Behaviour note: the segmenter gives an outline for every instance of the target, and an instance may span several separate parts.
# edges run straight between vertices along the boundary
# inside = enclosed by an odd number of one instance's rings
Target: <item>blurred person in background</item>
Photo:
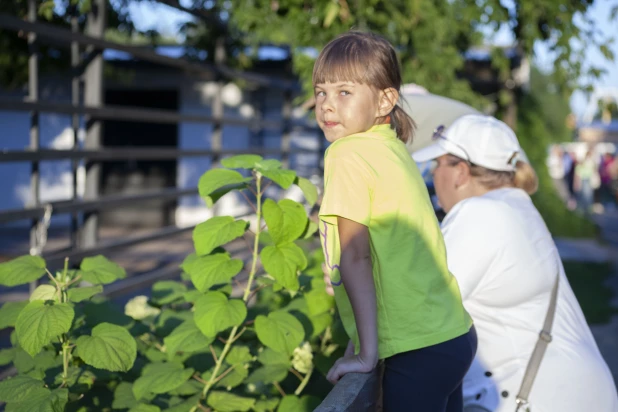
[[[589,214],[592,210],[595,190],[599,188],[600,184],[600,180],[597,163],[595,160],[593,151],[590,148],[587,152],[583,160],[576,165],[575,172],[575,189],[579,196],[578,205],[585,214]]]
[[[551,147],[549,155],[546,162],[550,176],[553,180],[554,186],[558,194],[565,204],[569,202],[570,195],[565,177],[566,177],[565,158],[563,149],[557,143]]]
[[[449,268],[459,283],[464,305],[474,320],[478,334],[478,349],[475,360],[464,381],[464,396],[466,405],[474,405],[490,411],[513,412],[516,406],[515,400],[550,304],[550,297],[558,278],[558,289],[551,340],[542,360],[529,397],[531,411],[548,412],[618,411],[618,398],[612,376],[600,353],[568,281],[551,235],[529,196],[537,190],[537,177],[531,166],[520,158],[522,150],[514,133],[506,124],[488,116],[467,115],[459,118],[447,129],[439,127],[434,135],[434,144],[413,154],[418,162],[433,160],[434,185],[441,205],[447,213],[442,225]]]
[[[599,193],[600,201],[605,210],[613,210],[615,207],[615,199],[613,193],[613,184],[612,171],[615,161],[615,159],[612,153],[607,152],[603,154],[599,167],[600,184]]]

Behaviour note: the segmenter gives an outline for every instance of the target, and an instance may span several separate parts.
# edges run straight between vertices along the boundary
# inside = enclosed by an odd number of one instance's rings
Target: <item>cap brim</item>
[[[441,142],[437,142],[429,146],[421,149],[412,153],[412,157],[416,162],[420,163],[432,160],[437,158],[449,152],[439,144]]]

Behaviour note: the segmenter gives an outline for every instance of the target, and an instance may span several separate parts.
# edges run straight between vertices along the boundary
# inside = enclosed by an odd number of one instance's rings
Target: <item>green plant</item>
[[[321,268],[322,258],[313,238],[318,226],[309,219],[303,205],[288,199],[277,202],[265,197],[267,186],[275,184],[285,189],[297,183],[311,205],[317,200],[317,189],[308,181],[281,167],[281,162],[252,155],[242,155],[222,160],[224,168],[208,170],[200,179],[199,192],[209,207],[230,190],[241,193],[255,210],[253,223],[228,216],[216,216],[196,226],[193,233],[195,252],[184,259],[182,280],[155,282],[150,297],[138,296],[126,303],[124,314],[96,294],[102,292],[102,286],[125,276],[123,269],[101,256],[84,259],[79,269],[69,271],[67,262],[63,271],[53,276],[41,257],[24,256],[0,265],[0,284],[14,286],[35,280],[46,274],[51,283],[39,285],[27,302],[7,303],[0,310],[0,328],[16,326],[11,338],[14,347],[0,351],[0,365],[13,363],[20,375],[0,382],[0,401],[7,403],[6,410],[85,411],[117,410],[144,411],[311,411],[329,389],[323,375],[341,352],[345,340],[337,323],[333,323],[334,301],[325,291]],[[245,241],[250,253],[247,264],[232,257],[223,247],[229,244],[236,245]],[[79,286],[80,281],[86,281],[95,286]]]

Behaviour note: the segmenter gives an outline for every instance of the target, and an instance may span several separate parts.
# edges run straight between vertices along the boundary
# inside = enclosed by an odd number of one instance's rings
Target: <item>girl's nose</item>
[[[320,105],[322,111],[325,112],[329,111],[333,111],[334,109],[332,102],[332,100],[327,97],[323,97],[322,101]]]

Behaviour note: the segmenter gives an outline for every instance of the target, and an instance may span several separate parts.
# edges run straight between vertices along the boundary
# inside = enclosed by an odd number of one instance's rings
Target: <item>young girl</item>
[[[463,308],[457,283],[447,268],[444,242],[423,180],[404,143],[412,136],[414,122],[398,105],[401,76],[394,48],[381,37],[368,33],[350,32],[331,41],[318,56],[313,73],[317,120],[330,144],[325,156],[324,196],[320,211],[320,231],[326,262],[340,316],[351,341],[345,356],[337,361],[326,377],[335,384],[346,372],[370,372],[380,359],[384,359],[383,398],[385,412],[413,409],[426,412],[462,411],[462,380],[476,352],[476,338],[471,319]]]

